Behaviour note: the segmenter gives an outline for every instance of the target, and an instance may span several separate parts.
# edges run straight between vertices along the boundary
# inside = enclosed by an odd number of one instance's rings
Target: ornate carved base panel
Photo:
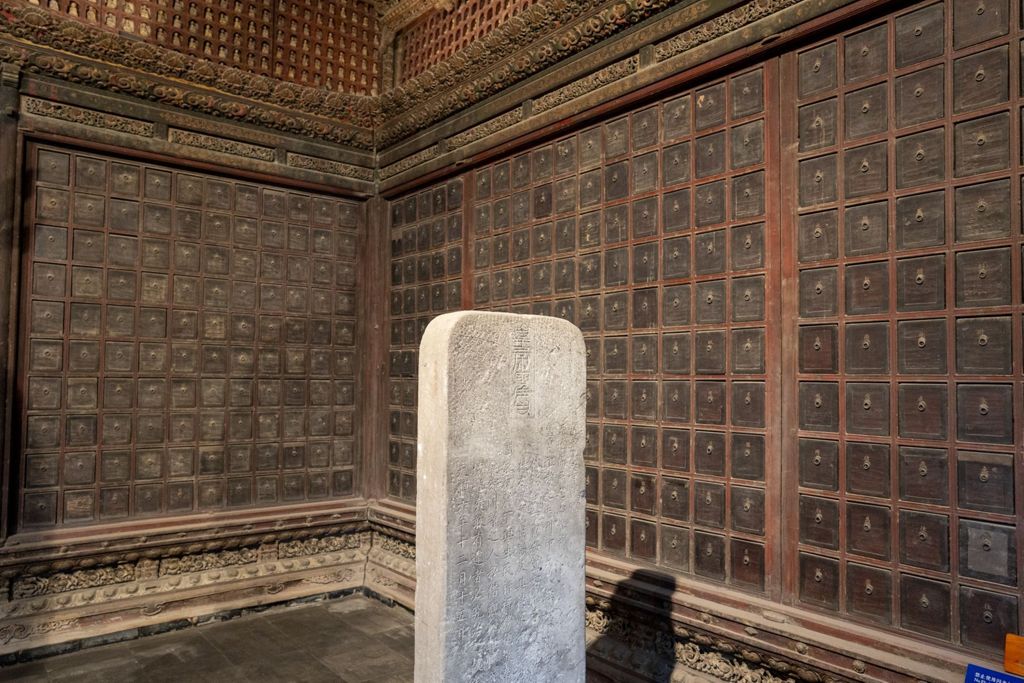
[[[373,532],[373,541],[367,560],[365,587],[410,609],[414,608],[416,570],[415,553],[415,545],[378,532]]]
[[[595,608],[587,612],[587,671],[606,676],[605,680],[626,683],[654,681],[671,681],[675,683],[712,683],[722,681],[741,683],[780,683],[791,679],[777,676],[767,670],[721,653],[704,649],[692,642],[676,643],[667,640],[656,642],[653,648],[646,644],[636,644],[629,634],[637,631],[628,622]]]
[[[208,553],[191,553],[157,559],[142,559],[65,573],[59,572],[38,576],[23,576],[8,581],[0,601],[0,657],[25,650],[183,620],[194,622],[214,613],[361,587],[364,583],[364,572],[372,541],[371,532],[354,531],[297,540],[274,542]]]

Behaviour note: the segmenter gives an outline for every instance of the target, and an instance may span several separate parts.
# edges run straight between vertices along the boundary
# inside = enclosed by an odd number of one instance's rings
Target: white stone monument
[[[548,317],[481,312],[460,312],[440,316],[427,327],[421,345],[419,365],[417,527],[417,582],[415,624],[415,682],[420,683],[583,683],[585,676],[584,512],[585,352],[581,331],[567,321]]]

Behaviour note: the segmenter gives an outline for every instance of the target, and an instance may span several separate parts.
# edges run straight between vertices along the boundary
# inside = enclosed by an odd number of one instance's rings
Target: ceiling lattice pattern
[[[141,0],[28,0],[29,4],[40,6],[59,14],[118,34],[134,36],[160,46],[260,75],[278,78],[294,83],[357,95],[377,95],[379,90],[379,36],[377,16],[373,3],[358,0]]]
[[[397,72],[401,82],[418,76],[431,67],[443,62],[488,34],[523,10],[535,4],[538,0],[471,0],[459,3],[450,10],[442,10],[429,13],[411,26],[399,36],[399,62]]]

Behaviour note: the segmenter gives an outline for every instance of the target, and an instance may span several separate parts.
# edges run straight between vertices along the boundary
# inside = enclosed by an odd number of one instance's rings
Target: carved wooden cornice
[[[177,107],[367,150],[373,148],[373,132],[379,104],[378,98],[340,93],[290,83],[228,67],[94,28],[31,6],[0,0],[0,61],[18,65],[25,70]]]
[[[375,3],[381,28],[385,35],[393,36],[399,31],[431,11],[451,11],[454,7],[457,0],[384,0]]]
[[[380,97],[357,96],[293,84],[214,63],[92,27],[15,0],[0,0],[0,61],[12,63],[29,71],[169,105],[365,150],[385,148],[469,107],[674,5],[685,4],[675,0],[637,0],[627,3],[616,0],[542,0],[518,13],[487,36]],[[701,24],[699,29],[657,45],[654,59],[659,62],[693,46],[693,41],[708,39],[799,2],[795,0],[753,0],[723,3],[722,13]],[[450,0],[396,0],[377,4],[385,34],[392,35],[425,12],[445,10]]]
[[[378,134],[379,145],[385,147],[454,113],[467,108],[508,87],[676,4],[679,0],[640,0],[628,3],[615,0],[579,0],[573,3],[562,0],[542,0],[513,17],[479,41],[382,96],[381,114],[384,119]],[[759,4],[771,5],[773,0],[759,0]]]

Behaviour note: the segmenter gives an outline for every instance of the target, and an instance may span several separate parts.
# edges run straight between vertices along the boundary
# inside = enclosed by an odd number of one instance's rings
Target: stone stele
[[[482,312],[458,312],[437,317],[426,329],[420,348],[419,388],[416,599],[415,604],[415,679],[416,683],[517,682],[583,683],[585,676],[585,513],[584,509],[585,349],[581,332],[569,322],[549,317]]]

